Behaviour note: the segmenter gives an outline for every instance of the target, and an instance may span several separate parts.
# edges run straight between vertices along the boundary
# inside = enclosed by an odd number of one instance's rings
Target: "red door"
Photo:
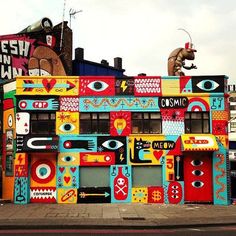
[[[184,175],[185,201],[196,202],[212,202],[213,200],[213,194],[212,171],[212,154],[207,152],[188,152],[184,157]]]

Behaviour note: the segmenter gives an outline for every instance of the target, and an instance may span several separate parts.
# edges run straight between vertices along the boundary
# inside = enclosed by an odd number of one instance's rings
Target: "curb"
[[[3,230],[10,229],[8,228],[15,229],[66,229],[173,229],[190,228],[194,228],[199,227],[197,228],[209,227],[213,227],[232,226],[236,226],[236,222],[234,223],[223,222],[221,223],[209,223],[203,224],[205,223],[187,224],[182,224],[162,225],[132,225],[110,225],[106,224],[94,225],[89,224],[87,225],[83,224],[79,225],[80,224],[74,225],[76,224],[68,225],[48,225],[50,224],[41,225],[37,224],[15,225],[8,224],[0,225],[0,231]]]

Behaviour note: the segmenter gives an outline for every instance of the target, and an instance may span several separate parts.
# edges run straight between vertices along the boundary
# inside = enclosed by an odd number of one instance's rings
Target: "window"
[[[154,166],[133,166],[132,169],[132,186],[135,187],[139,187],[158,186],[162,186],[162,167],[153,165]],[[145,175],[145,179],[144,177]]]
[[[80,167],[80,173],[79,171],[80,177],[80,187],[109,187],[110,185],[110,171],[109,167],[86,167],[82,166],[84,167]]]
[[[185,133],[210,133],[209,118],[209,112],[186,112],[185,115]]]
[[[31,134],[55,134],[55,127],[56,117],[55,113],[32,113],[31,116]]]
[[[159,134],[162,132],[161,127],[161,117],[160,112],[133,112],[132,115],[132,133],[135,134],[139,133],[150,134],[155,133]]]
[[[109,113],[80,113],[80,133],[83,134],[89,134],[96,133],[109,134],[110,130],[110,118]]]

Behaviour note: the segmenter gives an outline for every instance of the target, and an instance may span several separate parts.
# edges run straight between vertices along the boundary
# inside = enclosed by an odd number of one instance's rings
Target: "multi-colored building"
[[[187,203],[209,203],[226,205],[230,203],[230,194],[228,148],[228,133],[227,129],[229,114],[227,91],[227,76],[168,76],[164,77],[158,76],[119,77],[109,76],[33,76],[17,77],[16,82],[4,84],[3,120],[3,197],[12,199],[16,204],[25,204],[31,202],[64,203],[124,203],[131,202],[180,204]]]

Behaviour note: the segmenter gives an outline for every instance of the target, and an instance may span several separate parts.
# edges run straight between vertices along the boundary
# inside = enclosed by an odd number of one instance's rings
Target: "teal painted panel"
[[[152,110],[158,111],[160,110],[158,104],[158,98],[156,97],[87,97],[85,98],[81,97],[79,103],[80,112],[97,112],[102,111],[103,113],[105,109],[106,112],[113,111],[127,110],[132,111],[154,111]]]

